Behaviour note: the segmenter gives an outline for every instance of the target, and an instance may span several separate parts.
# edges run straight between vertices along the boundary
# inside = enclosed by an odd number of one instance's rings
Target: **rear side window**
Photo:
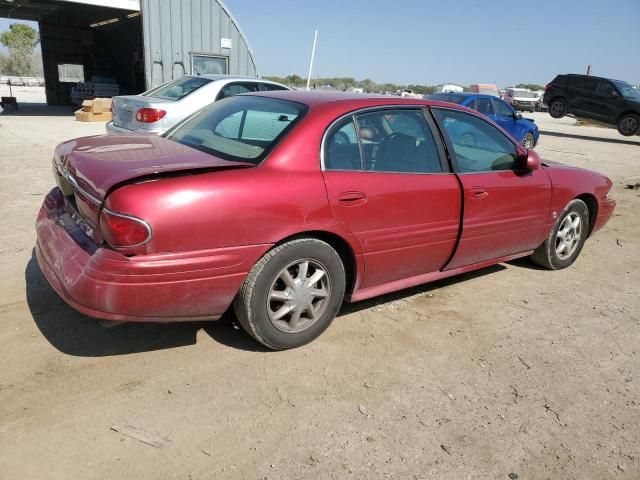
[[[574,87],[582,90],[595,91],[598,82],[596,79],[584,77],[580,77],[573,80],[573,85]]]
[[[353,117],[348,117],[334,126],[325,143],[325,168],[328,170],[345,170],[350,171],[362,169],[360,151]]]
[[[224,159],[258,164],[273,148],[277,143],[307,113],[307,107],[293,102],[263,97],[247,96],[227,98],[211,104],[168,132],[166,138]]]
[[[203,86],[211,82],[212,80],[200,77],[194,77],[186,76],[181,78],[147,91],[142,95],[146,96],[168,100],[180,100]]]
[[[474,115],[458,111],[438,109],[433,109],[434,113],[444,128],[452,144],[456,155],[458,170],[462,173],[475,173],[505,170],[515,170],[517,162],[517,150],[514,144],[501,132],[487,121]]]
[[[287,90],[287,88],[283,86],[279,85],[272,84],[266,83],[262,83],[260,84],[262,92],[263,91],[272,91],[283,90]]]
[[[256,92],[260,90],[259,83],[255,82],[246,82],[242,83],[235,83],[224,86],[218,95],[217,100],[233,96],[244,93],[252,92]]]
[[[394,110],[390,109],[355,115],[355,121],[350,117],[337,124],[329,133],[325,141],[325,169],[330,170],[359,170],[395,173],[441,173],[442,169],[435,141],[421,110]]]
[[[559,75],[555,77],[555,79],[551,82],[550,83],[552,84],[562,86],[566,86],[567,84],[567,77],[564,75]]]

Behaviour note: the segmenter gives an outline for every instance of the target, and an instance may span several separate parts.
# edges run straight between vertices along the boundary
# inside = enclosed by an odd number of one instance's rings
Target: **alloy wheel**
[[[582,222],[581,216],[576,212],[570,212],[563,220],[556,235],[555,244],[555,250],[557,257],[561,260],[565,260],[572,256],[578,247],[583,233]]]
[[[281,270],[272,284],[267,297],[267,311],[269,319],[276,328],[284,332],[293,333],[303,331],[315,323],[322,315],[326,309],[331,295],[331,280],[327,270],[320,262],[310,259],[301,259],[290,264]]]
[[[637,119],[632,116],[629,116],[621,120],[620,125],[620,131],[623,135],[627,135],[629,136],[634,134],[638,130],[639,124]]]

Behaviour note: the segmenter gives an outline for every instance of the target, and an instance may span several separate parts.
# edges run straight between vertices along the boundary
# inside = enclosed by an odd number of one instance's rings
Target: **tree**
[[[9,52],[8,60],[5,63],[5,73],[11,75],[30,75],[32,72],[32,57],[34,48],[39,42],[39,36],[37,31],[28,25],[19,23],[10,24],[10,30],[3,32],[0,36],[0,42],[8,48]]]
[[[519,88],[528,89],[532,91],[539,91],[544,90],[544,87],[540,85],[534,84],[517,84],[514,88]]]

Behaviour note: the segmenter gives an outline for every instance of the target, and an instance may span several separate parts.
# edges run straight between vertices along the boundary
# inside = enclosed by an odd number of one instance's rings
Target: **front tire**
[[[554,118],[561,118],[566,115],[567,111],[567,107],[566,102],[563,98],[558,98],[551,101],[549,105],[549,114]]]
[[[582,200],[574,199],[567,206],[558,219],[546,240],[533,253],[530,258],[535,263],[550,270],[558,270],[569,267],[578,258],[588,234],[589,224],[589,211],[587,206]]]
[[[279,350],[299,347],[313,340],[326,330],[336,316],[343,301],[346,282],[344,266],[338,253],[327,243],[314,238],[302,238],[289,241],[272,249],[259,260],[249,273],[234,300],[234,310],[243,329],[259,342],[270,349]]]
[[[530,132],[523,137],[522,142],[521,141],[522,146],[528,150],[533,149],[535,145],[535,139],[534,135]]]
[[[627,114],[622,116],[619,120],[617,124],[617,128],[620,134],[624,136],[632,136],[640,132],[640,116],[633,114]]]

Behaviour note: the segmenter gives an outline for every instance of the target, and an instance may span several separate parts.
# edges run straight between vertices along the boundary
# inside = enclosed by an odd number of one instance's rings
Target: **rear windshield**
[[[211,82],[212,80],[200,77],[194,77],[186,76],[150,90],[144,93],[143,95],[167,100],[180,100],[206,84]]]
[[[242,95],[227,98],[209,105],[175,127],[165,135],[168,139],[224,159],[258,164],[287,132],[307,113],[307,107],[297,103],[265,97]]]
[[[437,94],[433,94],[426,97],[430,100],[442,101],[447,102],[460,104],[467,96],[450,93],[439,93]]]

